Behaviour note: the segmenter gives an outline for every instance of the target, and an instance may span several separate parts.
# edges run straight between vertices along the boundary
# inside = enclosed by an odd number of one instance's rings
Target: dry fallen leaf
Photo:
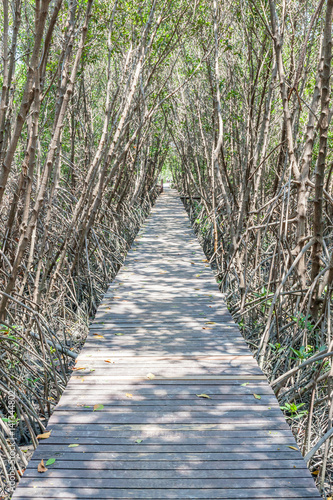
[[[256,399],[260,400],[261,398],[261,396],[257,394],[253,393],[253,395]]]
[[[146,378],[150,379],[154,379],[155,377],[155,375],[151,373],[148,373],[146,376]]]
[[[42,459],[40,463],[39,463],[37,468],[38,472],[42,473],[47,471],[48,469],[45,467],[43,459]]]
[[[319,475],[320,470],[315,470],[310,473],[313,475]],[[330,497],[326,500],[330,500],[328,499],[333,497]]]
[[[84,370],[86,368],[84,367],[75,367],[72,369],[76,371],[80,370]]]
[[[115,361],[111,360],[103,360],[107,363],[115,363]]]
[[[298,448],[293,446],[289,446],[287,447],[293,450],[298,451]]]
[[[97,334],[93,334],[95,338],[104,338],[104,336],[102,335]]]
[[[130,393],[126,393],[126,397],[128,398],[132,398],[134,396]]]
[[[51,431],[48,431],[42,434],[37,435],[37,439],[48,439],[50,437],[51,433]]]
[[[196,396],[200,398],[204,398],[211,399],[209,395],[208,397],[208,395],[203,393],[204,394],[196,394]]]

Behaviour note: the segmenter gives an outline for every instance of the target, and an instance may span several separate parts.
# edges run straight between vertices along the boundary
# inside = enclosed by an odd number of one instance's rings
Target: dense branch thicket
[[[122,263],[128,247],[157,194],[157,180],[161,170],[170,175],[181,194],[233,314],[273,386],[323,495],[331,495],[332,457],[330,446],[333,424],[333,388],[331,314],[333,271],[333,182],[331,82],[333,0],[263,0],[227,1],[149,0],[129,2],[124,0],[1,0],[0,121],[0,347],[0,447],[0,479],[4,494],[9,492],[8,462],[9,452],[8,392],[15,392],[16,472],[17,481],[27,460],[21,446],[30,440],[34,445],[66,383],[71,368],[102,294]]]

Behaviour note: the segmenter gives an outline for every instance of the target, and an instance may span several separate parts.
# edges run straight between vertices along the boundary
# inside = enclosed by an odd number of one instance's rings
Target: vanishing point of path
[[[227,310],[204,255],[192,230],[186,213],[175,191],[169,190],[160,196],[150,217],[140,232],[121,271],[108,290],[98,311],[85,345],[78,359],[76,369],[48,425],[52,436],[40,443],[14,495],[15,499],[205,499],[297,499],[318,500],[320,496],[271,389]],[[38,463],[49,458],[57,459],[43,474],[37,471]]]

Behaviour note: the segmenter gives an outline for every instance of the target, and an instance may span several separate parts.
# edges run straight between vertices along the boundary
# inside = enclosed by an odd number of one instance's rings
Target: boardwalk
[[[320,496],[308,471],[274,395],[222,300],[210,268],[194,235],[183,207],[175,192],[167,191],[160,198],[127,257],[125,265],[109,289],[99,309],[74,373],[49,423],[52,437],[40,443],[15,494],[14,499],[183,499],[297,499],[318,500]],[[50,458],[57,459],[43,475],[37,472],[37,464]]]

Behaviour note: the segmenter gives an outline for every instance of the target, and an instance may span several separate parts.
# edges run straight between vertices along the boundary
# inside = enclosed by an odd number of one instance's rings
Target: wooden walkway
[[[206,499],[297,499],[318,500],[320,496],[295,442],[274,395],[222,300],[210,268],[190,226],[189,220],[176,192],[169,190],[161,196],[126,259],[125,265],[107,292],[97,314],[73,375],[49,423],[48,429],[52,429],[51,437],[40,443],[13,498],[18,499]],[[44,474],[37,472],[38,462],[52,458],[57,459]]]

